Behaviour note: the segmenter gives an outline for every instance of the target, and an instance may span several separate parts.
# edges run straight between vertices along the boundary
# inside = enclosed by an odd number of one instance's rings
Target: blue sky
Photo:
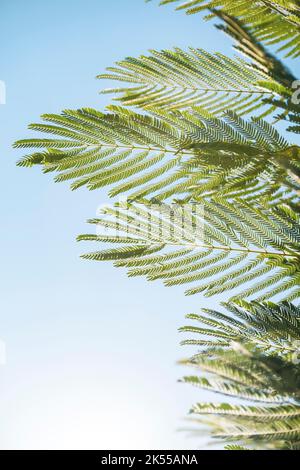
[[[174,12],[172,7],[158,9],[157,2],[146,4],[141,0],[26,0],[2,0],[0,23],[1,65],[0,80],[5,81],[7,92],[6,105],[0,105],[1,181],[1,256],[0,337],[7,345],[7,365],[0,368],[0,448],[65,448],[132,449],[143,448],[186,449],[204,445],[203,438],[191,439],[177,429],[187,424],[182,420],[194,400],[206,399],[204,393],[176,383],[183,370],[174,363],[188,352],[179,347],[178,327],[183,324],[184,314],[197,311],[208,303],[200,297],[185,298],[181,288],[167,289],[158,283],[147,284],[143,279],[128,279],[125,272],[106,264],[91,263],[80,260],[79,256],[84,248],[75,242],[76,235],[86,232],[85,220],[95,215],[97,207],[107,201],[106,192],[70,191],[67,185],[54,184],[51,176],[42,175],[38,168],[29,170],[15,167],[15,162],[23,154],[11,148],[13,141],[32,135],[26,128],[29,123],[38,121],[40,114],[85,106],[103,109],[110,99],[97,93],[107,84],[95,80],[95,76],[117,60],[129,55],[137,56],[151,48],[201,47],[207,50],[230,53],[230,41],[197,15],[190,17]]]

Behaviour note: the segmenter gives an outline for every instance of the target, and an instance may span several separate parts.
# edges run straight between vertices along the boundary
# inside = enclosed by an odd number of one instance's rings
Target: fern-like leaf
[[[120,95],[118,99],[123,105],[127,105],[148,108],[158,107],[170,110],[177,110],[189,108],[196,105],[217,116],[221,115],[228,109],[235,111],[240,115],[257,112],[266,114],[272,111],[273,107],[265,106],[267,100],[278,95],[278,87],[270,77],[268,71],[256,70],[250,67],[249,63],[239,58],[231,59],[221,54],[211,54],[199,49],[191,49],[187,51],[177,48],[173,50],[151,51],[151,56],[142,56],[138,58],[129,57],[122,61],[117,63],[115,67],[109,67],[106,73],[99,75],[98,78],[118,81],[123,85],[119,88],[107,89],[103,93],[116,93]],[[130,84],[126,87],[122,84]]]
[[[106,114],[90,109],[74,111],[68,110],[59,115],[43,115],[44,123],[30,125],[31,129],[55,136],[52,138],[27,139],[16,142],[15,147],[35,149],[33,153],[24,157],[19,163],[20,166],[42,165],[45,172],[58,172],[55,180],[59,182],[73,180],[71,188],[76,189],[83,186],[93,189],[109,186],[111,197],[126,192],[132,199],[141,198],[158,197],[162,200],[175,196],[190,197],[219,193],[242,197],[261,197],[265,195],[271,200],[277,197],[279,190],[287,191],[287,198],[294,197],[288,192],[300,189],[300,182],[297,178],[300,173],[300,150],[297,146],[290,147],[274,128],[266,122],[261,120],[244,121],[233,113],[228,113],[225,119],[214,118],[198,109],[194,109],[193,113],[185,112],[170,113],[157,109],[153,115],[143,115],[118,107],[111,107],[111,112]]]
[[[300,347],[299,334],[300,308],[286,302],[278,304],[240,301],[241,302],[224,304],[229,313],[205,309],[203,315],[191,314],[186,317],[197,324],[181,328],[182,332],[196,335],[195,340],[187,340],[182,343],[201,346],[202,350],[183,363],[199,371],[201,375],[186,376],[183,381],[216,393],[226,395],[239,400],[235,403],[195,403],[190,412],[195,415],[205,416],[205,423],[212,426],[215,436],[230,441],[236,441],[237,451],[241,444],[252,443],[255,447],[267,449],[296,449],[299,441],[300,417]],[[203,350],[204,343],[208,348]]]
[[[258,40],[268,45],[279,44],[280,46],[279,51],[286,51],[286,56],[297,57],[300,55],[300,44],[299,40],[300,22],[300,8],[298,0],[255,0],[251,2],[247,0],[213,0],[209,1],[203,0],[189,0],[179,5],[178,10],[184,10],[189,14],[200,13],[207,9],[212,10],[221,10],[230,15],[240,20],[251,32]],[[161,4],[177,3],[181,0],[162,0]],[[209,19],[214,17],[214,13],[212,13],[205,17]]]
[[[163,279],[165,286],[178,286],[192,283],[186,294],[203,293],[207,296],[238,288],[254,280],[256,282],[238,294],[239,299],[245,297],[267,299],[279,295],[294,299],[300,295],[299,284],[299,249],[300,235],[297,215],[285,207],[269,210],[268,205],[254,208],[244,201],[236,200],[234,206],[228,201],[215,199],[211,201],[205,200],[195,205],[182,205],[153,204],[149,205],[120,203],[115,207],[108,207],[102,211],[105,216],[89,221],[96,226],[99,234],[104,228],[112,233],[118,246],[102,251],[91,252],[82,258],[99,261],[114,260],[116,265],[129,268],[129,276],[146,276],[148,280]],[[125,235],[136,238],[134,244],[118,243],[118,238]],[[82,235],[79,240],[98,241],[98,235]],[[104,241],[101,235],[99,241]]]

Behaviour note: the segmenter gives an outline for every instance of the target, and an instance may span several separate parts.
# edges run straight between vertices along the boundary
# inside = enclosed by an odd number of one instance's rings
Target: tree
[[[121,87],[104,91],[115,94],[121,106],[109,106],[105,112],[91,109],[67,110],[58,115],[46,114],[41,124],[32,124],[30,128],[52,136],[17,141],[14,147],[35,149],[19,162],[20,166],[42,165],[44,172],[56,172],[55,182],[72,180],[71,189],[86,186],[91,191],[108,185],[111,198],[124,193],[128,201],[104,209],[101,217],[88,221],[97,228],[97,233],[81,235],[78,240],[107,243],[110,247],[87,254],[82,258],[100,261],[112,260],[116,266],[127,268],[130,276],[144,275],[150,280],[162,280],[166,286],[190,284],[186,295],[203,293],[206,297],[233,290],[233,295],[226,305],[229,314],[213,310],[187,317],[201,324],[181,329],[201,336],[183,343],[202,347],[198,353],[184,363],[201,371],[202,375],[185,377],[184,381],[218,393],[249,401],[249,405],[215,403],[193,405],[192,413],[211,417],[204,421],[212,426],[217,436],[237,442],[228,448],[239,449],[250,441],[254,447],[298,449],[300,440],[299,381],[299,308],[291,303],[300,297],[300,227],[299,223],[300,147],[282,137],[276,128],[277,121],[286,121],[289,133],[300,133],[300,105],[294,95],[295,75],[265,47],[277,43],[285,55],[294,58],[300,56],[300,8],[297,1],[215,1],[193,0],[179,6],[190,14],[209,9],[208,18],[217,18],[222,22],[216,27],[233,37],[237,51],[246,55],[247,59],[208,53],[200,49],[152,51],[149,56],[125,59],[98,77],[121,82]],[[189,223],[182,226],[182,216],[187,207]],[[163,5],[177,0],[163,0]]]

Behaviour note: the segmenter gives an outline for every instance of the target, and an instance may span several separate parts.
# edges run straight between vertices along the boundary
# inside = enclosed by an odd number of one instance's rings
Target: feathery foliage
[[[239,292],[238,298],[252,297],[266,299],[282,294],[288,299],[299,298],[300,264],[299,248],[300,238],[299,216],[285,206],[270,209],[267,205],[254,208],[246,201],[236,200],[234,206],[226,200],[211,200],[203,199],[202,204],[183,206],[162,204],[150,205],[122,203],[102,210],[105,217],[90,220],[89,222],[96,225],[99,231],[98,235],[89,234],[80,236],[78,240],[106,242],[116,244],[116,247],[83,255],[84,259],[100,261],[113,260],[116,266],[129,268],[129,276],[146,276],[148,280],[162,279],[166,286],[193,284],[185,293],[190,295],[202,292],[207,297],[247,285],[251,281],[257,281]],[[102,227],[110,231],[108,235],[100,233]]]
[[[206,315],[187,315],[189,319],[196,321],[200,326],[185,326],[180,331],[197,334],[196,340],[187,340],[182,343],[208,347],[195,355],[184,363],[200,371],[202,375],[184,377],[183,381],[216,393],[226,395],[239,400],[237,404],[221,403],[198,403],[192,407],[191,414],[212,417],[207,420],[213,428],[216,436],[224,439],[237,441],[238,445],[251,443],[256,447],[290,449],[298,448],[300,439],[300,346],[299,335],[300,309],[288,303],[276,305],[269,303],[250,303],[242,302],[238,304],[230,303],[225,306],[230,314],[226,314],[212,310],[205,310]]]
[[[257,302],[246,302],[242,300],[237,303],[224,303],[223,306],[227,309],[228,313],[224,313],[210,309],[202,309],[205,315],[190,314],[185,317],[201,326],[185,326],[179,329],[182,332],[200,336],[200,339],[187,339],[182,342],[183,345],[195,345],[199,346],[231,348],[233,342],[238,343],[246,343],[250,342],[257,351],[271,355],[278,355],[292,362],[300,358],[300,308],[288,302],[283,302],[279,304],[268,302],[261,303]]]
[[[137,106],[146,109],[156,107],[166,108],[170,110],[186,109],[198,105],[213,115],[219,116],[225,111],[229,109],[241,115],[257,112],[266,115],[275,108],[265,105],[266,100],[279,95],[280,88],[277,83],[273,81],[268,73],[251,68],[247,62],[239,58],[231,59],[221,54],[210,54],[202,50],[190,48],[187,52],[177,47],[175,50],[151,51],[151,56],[142,56],[138,58],[129,57],[112,67],[107,68],[107,72],[98,76],[98,78],[120,81],[123,87],[104,90],[103,93],[116,93],[122,95],[118,100],[124,105]],[[123,85],[124,82],[130,84],[126,89]]]
[[[221,10],[214,10],[214,14],[223,22],[216,25],[216,28],[231,37],[235,42],[234,47],[236,51],[245,56],[251,60],[250,68],[261,71],[276,82],[282,85],[285,89],[286,93],[290,90],[292,84],[296,79],[295,75],[285,66],[281,60],[265,48],[264,45],[257,40],[249,29],[240,21],[235,17],[228,14]]]
[[[73,180],[71,188],[76,189],[85,185],[91,190],[107,186],[111,187],[109,195],[114,196],[121,193],[128,193],[132,199],[154,197],[164,200],[173,196],[192,197],[217,193],[249,197],[249,188],[256,198],[267,195],[270,199],[275,198],[280,188],[288,192],[292,189],[298,191],[300,187],[299,178],[300,174],[299,147],[289,145],[270,124],[262,120],[245,121],[233,113],[227,113],[223,120],[209,116],[200,109],[194,108],[193,113],[181,112],[171,113],[157,109],[154,115],[143,115],[118,107],[110,107],[111,113],[101,113],[93,109],[68,110],[59,115],[43,115],[44,123],[30,125],[30,129],[53,135],[56,138],[37,138],[22,140],[15,143],[16,148],[35,148],[34,153],[26,156],[19,162],[19,166],[30,166],[42,163],[44,172],[59,172],[54,181],[59,182]]]
[[[128,202],[105,208],[99,217],[90,221],[97,233],[81,235],[78,240],[107,243],[110,248],[83,255],[85,259],[101,261],[111,260],[116,266],[128,268],[129,276],[144,276],[149,280],[162,280],[166,286],[192,285],[185,293],[211,296],[231,291],[234,302],[225,304],[228,314],[207,308],[203,315],[188,315],[198,326],[184,326],[181,331],[198,335],[182,343],[200,346],[202,350],[184,363],[201,371],[202,375],[184,377],[185,382],[231,397],[232,403],[196,404],[192,410],[194,415],[208,415],[217,436],[237,442],[227,449],[244,450],[249,442],[260,448],[300,449],[300,423],[299,308],[289,303],[300,297],[300,147],[286,141],[272,124],[262,119],[269,114],[288,121],[290,132],[300,133],[300,107],[292,98],[295,77],[281,61],[264,47],[277,44],[286,55],[294,58],[300,56],[300,7],[296,0],[211,0],[188,0],[178,8],[194,13],[210,10],[208,18],[217,17],[223,22],[216,27],[233,37],[238,52],[247,56],[248,60],[231,59],[221,54],[210,54],[200,49],[151,51],[150,55],[124,59],[99,77],[122,82],[122,87],[106,90],[118,94],[118,100],[128,108],[109,106],[106,113],[91,109],[67,110],[60,115],[46,114],[41,124],[31,124],[30,129],[43,133],[42,137],[16,141],[15,148],[33,149],[31,153],[20,160],[19,166],[41,165],[44,172],[55,172],[55,182],[71,181],[72,190],[84,186],[91,190],[108,186],[111,198],[122,193],[129,196]],[[280,299],[280,304],[262,302],[269,299]],[[174,3],[179,0],[163,0],[161,4]],[[130,110],[128,106],[140,108],[140,113]],[[246,114],[251,116],[247,121],[241,117]]]
[[[300,133],[300,95],[296,88],[299,88],[300,82],[296,77],[277,57],[272,54],[260,43],[255,38],[244,25],[240,23],[237,19],[221,11],[213,11],[224,23],[217,25],[218,30],[223,31],[236,41],[235,49],[250,58],[252,62],[248,67],[267,73],[277,84],[281,85],[277,90],[280,97],[269,96],[264,98],[264,102],[267,103],[276,110],[283,110],[277,117],[277,119],[284,119],[290,123],[287,129],[290,132]],[[294,93],[297,95],[294,100]],[[266,82],[265,86],[268,86]]]
[[[184,10],[189,14],[198,13],[208,9],[212,12],[205,17],[209,19],[214,17],[214,10],[221,10],[235,17],[248,28],[257,40],[269,45],[280,44],[279,51],[284,51],[287,57],[298,57],[300,54],[300,43],[299,39],[300,27],[300,8],[298,0],[256,0],[252,1],[246,0],[188,0],[182,3],[182,0],[161,0],[160,5],[181,2],[177,9]]]

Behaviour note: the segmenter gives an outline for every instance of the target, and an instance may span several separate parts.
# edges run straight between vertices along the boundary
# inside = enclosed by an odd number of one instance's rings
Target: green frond
[[[299,148],[288,144],[270,124],[261,120],[245,121],[233,113],[227,113],[224,119],[213,118],[198,107],[191,112],[170,113],[163,110],[156,110],[151,116],[139,114],[119,107],[111,107],[110,112],[105,114],[91,109],[68,110],[59,115],[43,115],[44,123],[30,125],[31,129],[56,137],[21,140],[15,143],[16,148],[34,149],[33,153],[20,160],[19,166],[42,165],[44,172],[56,172],[55,182],[72,181],[71,188],[76,189],[84,185],[91,190],[108,186],[111,197],[125,192],[133,199],[156,197],[162,200],[174,197],[192,198],[221,193],[230,197],[260,198],[267,197],[270,202],[277,203],[282,190],[286,191],[286,202],[292,202],[300,186],[297,176],[299,172]]]
[[[298,0],[255,0],[251,2],[247,0],[187,0],[177,7],[178,10],[185,10],[187,14],[193,14],[202,12],[208,9],[212,12],[205,17],[208,19],[214,18],[214,10],[220,10],[238,19],[241,23],[247,27],[257,40],[269,45],[279,44],[279,51],[285,51],[287,57],[298,57],[300,53],[299,33],[300,27],[300,8]],[[182,0],[162,0],[160,4],[177,3]]]
[[[206,315],[189,314],[186,318],[200,323],[201,327],[187,326],[180,328],[180,332],[187,333],[200,334],[204,341],[206,346],[216,346],[216,340],[222,339],[221,346],[230,348],[233,342],[249,342],[259,350],[269,354],[278,354],[288,360],[292,360],[300,354],[300,308],[293,305],[287,302],[276,304],[269,302],[262,303],[241,301],[238,303],[231,303],[223,304],[229,313],[226,314],[215,310],[207,309],[202,310]],[[209,325],[214,328],[208,328],[204,325]],[[206,337],[212,337],[211,341]],[[190,344],[185,341],[184,344]]]
[[[109,67],[106,73],[99,75],[98,78],[112,80],[122,83],[120,88],[107,89],[103,92],[121,95],[116,99],[124,105],[145,108],[165,108],[169,111],[190,108],[194,106],[199,106],[214,115],[218,116],[228,109],[242,115],[252,112],[267,114],[269,110],[265,104],[266,100],[281,96],[276,83],[270,77],[267,71],[254,70],[246,61],[239,58],[231,59],[221,54],[210,54],[204,50],[190,48],[188,52],[176,47],[175,50],[151,51],[151,55],[137,58],[129,57],[117,63],[115,67]],[[128,84],[127,88],[123,84]]]
[[[212,403],[204,404],[199,403],[193,406],[191,412],[202,415],[209,414],[221,416],[227,416],[247,420],[252,418],[259,422],[271,422],[279,420],[285,420],[285,421],[297,418],[300,418],[300,406],[290,405],[284,405],[264,407],[239,405],[232,405],[227,403],[217,404]]]
[[[212,426],[214,436],[230,441],[232,440],[244,443],[261,441],[265,447],[269,441],[276,448],[291,448],[299,442],[300,409],[299,392],[299,366],[288,364],[288,374],[294,378],[285,384],[287,375],[284,366],[280,367],[278,359],[270,368],[267,357],[251,355],[246,357],[241,362],[241,351],[237,352],[235,358],[230,352],[230,370],[235,368],[236,374],[224,375],[223,369],[228,370],[228,363],[220,351],[215,353],[213,359],[208,357],[191,361],[191,365],[195,366],[206,372],[212,373],[216,378],[193,376],[185,377],[183,381],[215,393],[229,396],[246,402],[259,402],[259,405],[240,404],[236,405],[225,403],[201,403],[193,406],[191,413],[202,416],[211,416],[210,421],[204,420]],[[263,380],[260,387],[252,385],[252,379],[246,378],[259,367],[263,368],[260,375]],[[215,369],[214,364],[219,364]]]
[[[200,49],[152,51],[138,58],[128,57],[98,77],[122,82],[120,87],[103,91],[116,94],[123,107],[110,105],[105,113],[90,108],[63,111],[61,115],[45,114],[41,122],[28,127],[42,134],[40,138],[19,140],[14,147],[31,150],[17,164],[24,167],[40,165],[45,173],[54,172],[56,182],[71,182],[71,189],[85,187],[91,190],[107,187],[111,198],[125,193],[127,200],[103,209],[97,218],[89,220],[95,232],[78,236],[80,242],[105,244],[106,248],[84,254],[85,260],[112,261],[116,267],[126,268],[130,277],[143,276],[150,281],[160,280],[167,286],[187,286],[186,295],[202,294],[208,297],[231,291],[231,301],[223,304],[224,312],[212,308],[186,316],[190,323],[179,330],[187,336],[181,344],[198,347],[192,357],[180,362],[194,370],[194,375],[186,375],[182,381],[216,394],[230,397],[231,403],[195,403],[190,412],[195,416],[205,416],[205,422],[213,427],[215,436],[236,443],[226,447],[230,450],[245,450],[250,441],[257,448],[300,449],[300,307],[290,303],[300,297],[300,147],[289,143],[264,117],[276,111],[276,120],[285,119],[289,124],[288,131],[300,134],[300,108],[293,97],[294,75],[264,47],[276,45],[290,57],[300,57],[300,6],[297,0],[187,0],[178,7],[190,14],[209,10],[208,19],[218,17],[223,23],[217,26],[236,40],[236,49],[252,62],[219,54],[210,54]],[[140,113],[130,110],[128,106],[142,108]],[[175,3],[179,0],[162,0],[162,4]],[[272,303],[267,299],[281,299],[279,304]],[[253,117],[246,121],[241,117],[247,114]]]
[[[288,422],[283,421],[275,422],[269,425],[267,424],[260,425],[256,423],[255,426],[251,426],[251,422],[247,423],[248,425],[243,426],[242,424],[224,426],[220,431],[216,430],[214,434],[217,437],[229,440],[247,440],[251,439],[255,440],[272,441],[289,441],[287,442],[299,441],[300,435],[300,419],[296,419]]]
[[[196,322],[198,326],[189,326],[181,328],[182,332],[200,336],[199,346],[209,346],[182,363],[199,370],[203,375],[184,377],[183,381],[218,394],[226,395],[239,401],[235,403],[196,403],[191,410],[192,414],[211,417],[204,421],[213,428],[213,436],[243,444],[251,443],[259,448],[296,449],[299,441],[300,419],[300,368],[299,361],[300,353],[299,344],[300,308],[292,304],[285,302],[278,304],[239,301],[239,303],[230,303],[224,304],[229,313],[224,313],[209,309],[204,309],[204,315],[190,314],[186,317]]]
[[[240,21],[235,17],[230,15],[222,10],[213,9],[213,12],[223,23],[216,25],[217,29],[221,30],[234,39],[236,43],[234,47],[239,53],[248,57],[251,61],[251,67],[255,70],[259,70],[271,77],[277,84],[282,85],[276,91],[281,95],[289,92],[292,84],[296,79],[292,72],[274,55],[269,51],[259,42],[248,28]],[[269,87],[269,83],[265,83],[266,87]]]
[[[292,288],[299,294],[300,265],[299,250],[300,234],[297,215],[280,207],[270,209],[268,205],[254,208],[244,201],[236,200],[234,206],[225,199],[202,200],[199,204],[182,205],[121,203],[115,206],[104,209],[102,217],[90,221],[97,229],[98,235],[102,229],[108,230],[118,247],[86,254],[83,258],[91,260],[113,260],[118,267],[127,267],[129,276],[144,276],[149,280],[162,280],[166,286],[193,284],[185,293],[189,294],[202,293],[208,296],[245,286],[235,298],[253,297],[268,298]],[[124,236],[134,237],[134,243],[122,244]],[[250,287],[246,287],[250,280],[257,282]],[[97,242],[98,236],[89,238]],[[154,252],[158,253],[154,256],[145,256]],[[86,236],[78,238],[86,240]],[[105,240],[100,236],[99,241]]]

